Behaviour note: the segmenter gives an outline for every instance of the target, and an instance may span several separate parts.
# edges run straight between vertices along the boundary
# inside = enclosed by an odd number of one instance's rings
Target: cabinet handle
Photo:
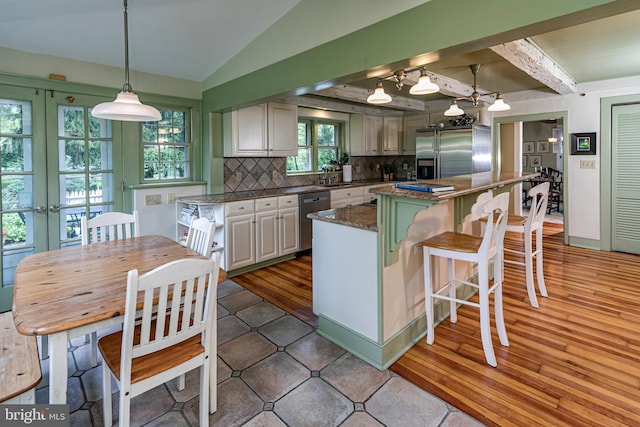
[[[242,206],[238,208],[240,209],[238,210],[244,210],[244,207]]]

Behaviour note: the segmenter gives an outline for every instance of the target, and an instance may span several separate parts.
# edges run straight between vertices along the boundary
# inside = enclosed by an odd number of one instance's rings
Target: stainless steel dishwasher
[[[312,247],[312,219],[307,218],[307,214],[324,210],[330,209],[330,191],[322,191],[318,192],[299,194],[300,219],[299,222],[300,241],[299,250],[301,251],[309,249]]]

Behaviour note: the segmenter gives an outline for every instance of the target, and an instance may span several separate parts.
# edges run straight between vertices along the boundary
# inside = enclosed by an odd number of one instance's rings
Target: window
[[[292,173],[309,173],[321,171],[323,165],[338,161],[338,153],[343,144],[344,124],[339,121],[316,119],[300,119],[298,123],[298,156],[287,156],[287,172]]]
[[[142,122],[142,133],[144,168],[143,182],[176,181],[183,181],[191,178],[190,156],[191,146],[190,118],[189,111],[181,110],[159,109],[162,117],[159,122]]]

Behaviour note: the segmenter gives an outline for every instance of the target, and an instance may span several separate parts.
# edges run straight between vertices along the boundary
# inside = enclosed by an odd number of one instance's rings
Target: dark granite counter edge
[[[176,198],[176,201],[187,203],[224,203],[263,198],[319,192],[366,186],[384,184],[386,182],[365,180],[367,181],[355,181],[349,184],[331,185],[316,185],[292,187],[287,187],[254,191],[231,192],[219,194],[184,196]]]
[[[375,206],[367,205],[356,205],[322,211],[308,214],[307,217],[311,219],[362,229],[368,231],[377,232],[377,210]]]

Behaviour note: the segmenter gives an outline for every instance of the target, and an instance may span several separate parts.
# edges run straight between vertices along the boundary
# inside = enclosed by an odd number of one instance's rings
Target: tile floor
[[[482,426],[479,422],[389,371],[381,372],[317,334],[311,326],[288,314],[230,280],[225,280],[218,289],[218,411],[210,416],[210,426],[350,426]],[[196,370],[187,375],[187,387],[179,393],[173,380],[132,400],[132,426],[197,426],[199,378]],[[89,363],[89,347],[82,338],[76,338],[68,350],[70,371],[68,396],[71,426],[103,426],[101,388],[101,366],[92,369]],[[36,403],[46,403],[48,399],[48,363],[43,363],[43,381],[36,389]],[[114,398],[114,423],[117,416],[117,394]]]

